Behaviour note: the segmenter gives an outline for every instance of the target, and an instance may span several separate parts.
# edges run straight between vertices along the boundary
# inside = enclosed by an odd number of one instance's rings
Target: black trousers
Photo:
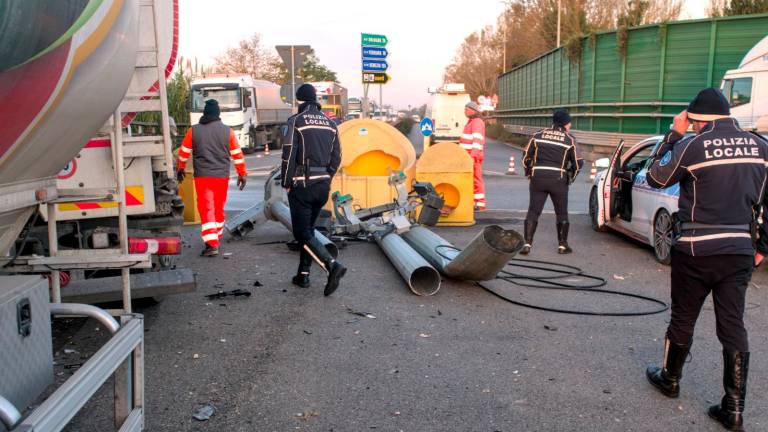
[[[288,198],[290,209],[293,235],[301,248],[299,268],[298,273],[309,273],[312,261],[312,258],[303,246],[314,236],[314,225],[321,210],[328,200],[330,189],[330,180],[317,180],[306,183],[298,183],[293,186],[288,194]]]
[[[530,222],[537,222],[541,214],[547,198],[550,197],[555,210],[557,223],[568,222],[568,194],[569,186],[566,179],[557,178],[537,177],[534,175],[531,179],[529,185],[529,206],[526,217],[526,220]]]
[[[672,301],[671,320],[666,334],[672,343],[687,345],[692,341],[695,324],[705,299],[711,291],[713,298],[717,337],[725,349],[733,351],[748,352],[748,339],[743,320],[746,291],[753,271],[753,257],[746,255],[733,255],[691,256],[673,249],[671,256],[671,297]]]

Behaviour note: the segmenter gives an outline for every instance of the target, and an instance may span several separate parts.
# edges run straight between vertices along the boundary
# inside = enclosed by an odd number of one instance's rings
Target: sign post
[[[385,47],[388,43],[388,38],[384,35],[377,34],[361,33],[361,47],[362,81],[364,85],[364,117],[368,117],[368,89],[370,84],[379,84],[380,93],[379,102],[380,110],[383,110],[383,84],[385,84],[390,80],[390,76],[386,72],[390,65],[386,62],[389,52]]]

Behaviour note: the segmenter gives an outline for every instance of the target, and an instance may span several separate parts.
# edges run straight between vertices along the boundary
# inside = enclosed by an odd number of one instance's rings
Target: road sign
[[[362,58],[379,59],[385,59],[388,55],[388,50],[382,47],[378,47],[362,46]]]
[[[422,135],[428,137],[432,135],[434,129],[434,125],[432,119],[425,117],[420,123],[420,128]]]
[[[385,84],[391,79],[389,75],[384,72],[362,72],[362,82],[365,84]]]
[[[387,62],[383,60],[371,59],[363,59],[362,64],[362,71],[379,72],[383,72],[387,70],[388,66]]]
[[[387,45],[388,41],[387,37],[384,35],[372,34],[362,33],[361,35],[362,45],[367,46],[374,46],[383,47]]]

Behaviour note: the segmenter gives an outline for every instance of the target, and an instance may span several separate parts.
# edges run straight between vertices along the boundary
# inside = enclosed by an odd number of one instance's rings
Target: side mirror
[[[610,159],[608,158],[600,158],[595,161],[595,164],[596,168],[602,169],[606,169],[609,167],[610,163]]]

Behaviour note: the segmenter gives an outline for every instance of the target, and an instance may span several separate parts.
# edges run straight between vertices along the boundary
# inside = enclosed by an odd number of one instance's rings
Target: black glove
[[[179,170],[176,174],[176,178],[179,183],[183,182],[185,177],[185,173],[183,170]]]
[[[245,188],[247,181],[245,176],[238,176],[237,183],[238,188],[242,191]]]

